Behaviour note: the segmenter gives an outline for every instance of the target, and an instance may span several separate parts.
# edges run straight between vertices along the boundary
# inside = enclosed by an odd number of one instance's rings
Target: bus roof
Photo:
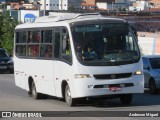
[[[53,16],[45,16],[37,18],[35,22],[31,23],[27,23],[21,24],[16,27],[16,29],[23,28],[41,27],[45,26],[46,27],[52,26],[53,25],[58,26],[61,24],[57,24],[57,23],[61,23],[62,26],[63,25],[67,23],[69,23],[67,24],[80,21],[95,20],[101,19],[106,20],[110,20],[122,22],[126,22],[126,20],[112,17],[105,17],[98,13],[86,13],[82,14],[72,13],[60,13],[62,14],[57,14]]]

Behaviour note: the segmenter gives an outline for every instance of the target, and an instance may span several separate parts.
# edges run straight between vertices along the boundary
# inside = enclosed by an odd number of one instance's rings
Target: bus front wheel
[[[156,84],[154,79],[150,79],[149,82],[149,89],[152,94],[156,94],[157,92]]]
[[[124,94],[120,96],[120,100],[122,104],[127,104],[125,105],[130,104],[131,104],[132,100],[132,94]]]
[[[72,106],[74,106],[76,103],[76,99],[71,97],[71,92],[69,86],[70,85],[66,85],[65,90],[65,100],[67,104],[67,105]]]

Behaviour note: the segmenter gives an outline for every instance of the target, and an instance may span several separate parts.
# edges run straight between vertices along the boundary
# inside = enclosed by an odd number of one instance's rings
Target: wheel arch
[[[150,82],[152,80],[156,81],[155,80],[152,76],[150,77],[148,82]]]

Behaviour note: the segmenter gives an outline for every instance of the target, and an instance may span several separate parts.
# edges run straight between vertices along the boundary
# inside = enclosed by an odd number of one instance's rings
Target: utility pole
[[[114,4],[114,0],[112,0],[112,12],[113,10]]]
[[[46,0],[44,0],[44,14],[43,14],[45,17],[46,13]]]
[[[156,49],[156,39],[157,35],[156,37],[157,33],[157,29],[156,28],[154,35],[154,39],[153,46],[152,55],[155,55]]]

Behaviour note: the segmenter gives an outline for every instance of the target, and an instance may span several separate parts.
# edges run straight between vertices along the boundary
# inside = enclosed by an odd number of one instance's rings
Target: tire
[[[75,106],[76,104],[76,99],[71,97],[71,93],[70,90],[69,85],[66,85],[65,90],[65,101],[67,104],[67,105],[71,106]]]
[[[13,68],[12,70],[11,68],[9,71],[10,74],[13,74],[14,72]]]
[[[32,97],[32,92],[30,91],[28,91],[28,96],[31,97]]]
[[[156,80],[153,79],[149,80],[149,89],[152,94],[156,94],[158,90],[157,90],[156,86],[155,81]]]
[[[120,96],[120,100],[122,104],[128,105],[131,104],[132,100],[132,94],[124,94]]]
[[[32,97],[35,99],[40,99],[41,98],[41,94],[39,93],[37,93],[35,84],[36,83],[32,82],[31,91]]]

